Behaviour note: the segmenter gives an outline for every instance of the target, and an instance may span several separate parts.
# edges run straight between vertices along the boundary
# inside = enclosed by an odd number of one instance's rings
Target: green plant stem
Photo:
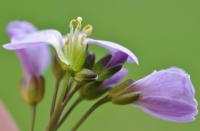
[[[75,107],[84,99],[80,96],[81,97],[78,97],[67,111],[63,116],[59,122],[58,121],[57,128],[58,128],[62,125],[65,120],[66,122],[66,120]]]
[[[76,131],[83,123],[91,114],[93,112],[99,107],[104,104],[110,101],[109,97],[107,96],[105,97],[104,97],[98,101],[86,112],[76,124],[71,130],[72,131]]]
[[[56,101],[59,87],[60,81],[62,79],[58,79],[57,77],[55,84],[53,97],[52,102],[50,114],[51,117],[55,109]]]
[[[31,122],[30,131],[34,131],[35,124],[36,114],[36,104],[32,105],[31,109],[32,107],[32,115]]]
[[[58,121],[60,114],[61,116],[62,111],[61,106],[62,108],[61,104],[62,106],[63,98],[65,97],[66,91],[67,93],[69,86],[68,88],[68,84],[70,77],[69,75],[66,75],[66,79],[65,79],[61,95],[59,98],[59,99],[54,112],[53,111],[52,117],[51,117],[46,131],[55,131],[56,129],[57,119]]]

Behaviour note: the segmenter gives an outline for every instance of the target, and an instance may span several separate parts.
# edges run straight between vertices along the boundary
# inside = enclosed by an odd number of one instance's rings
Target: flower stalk
[[[57,98],[58,92],[59,87],[61,79],[60,81],[60,79],[56,79],[55,84],[53,96],[51,108],[50,115],[51,117],[53,113],[54,112]]]
[[[36,118],[36,109],[37,105],[35,104],[36,105],[32,105],[32,115],[31,122],[30,131],[34,131]]]
[[[107,96],[104,97],[98,101],[87,111],[75,125],[70,131],[77,131],[77,129],[84,123],[82,122],[86,122],[85,121],[96,109],[104,104],[105,104],[110,101],[110,98]]]

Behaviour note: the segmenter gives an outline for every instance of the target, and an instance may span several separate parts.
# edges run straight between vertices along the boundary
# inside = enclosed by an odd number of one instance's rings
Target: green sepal
[[[86,84],[81,88],[80,92],[82,97],[83,97],[88,100],[92,100],[98,98],[108,91],[108,89],[105,89],[100,86],[102,83],[103,82],[93,81],[95,82],[91,82]]]
[[[93,69],[95,72],[100,73],[105,69],[112,57],[112,56],[113,55],[109,54],[103,57],[94,65]]]
[[[125,93],[130,90],[126,90],[130,88],[129,87],[133,84],[134,81],[130,79],[127,80],[118,85],[114,88],[113,88],[109,91],[109,95],[113,97],[113,96],[117,96],[123,93]]]
[[[80,72],[76,73],[75,74],[74,79],[79,82],[88,81],[92,81],[97,80],[98,76],[96,73],[91,70],[87,69],[82,69]]]
[[[113,104],[122,105],[132,104],[134,101],[138,100],[140,96],[140,92],[132,92],[125,94],[114,97],[111,98],[111,100]]]
[[[103,81],[109,78],[120,70],[121,70],[122,66],[120,65],[116,65],[118,66],[115,66],[111,68],[109,68],[105,70],[101,73],[99,75],[98,81],[99,79],[99,81]]]

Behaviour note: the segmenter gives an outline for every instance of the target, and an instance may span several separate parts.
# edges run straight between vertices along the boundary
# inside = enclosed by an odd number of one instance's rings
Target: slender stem
[[[34,131],[35,124],[36,114],[36,105],[35,103],[32,107],[32,113],[31,124],[30,131]]]
[[[72,131],[76,131],[83,123],[91,114],[93,112],[99,107],[104,104],[110,101],[109,97],[107,96],[105,97],[104,97],[98,101],[85,113],[77,123],[71,130]]]
[[[59,128],[68,117],[73,110],[83,99],[82,97],[77,97],[79,98],[75,100],[75,101],[67,111],[63,116],[59,122],[58,121],[57,128]]]
[[[68,75],[66,75],[66,78],[64,82],[65,82],[63,86],[63,88],[61,96],[60,96],[54,112],[53,113],[51,119],[50,117],[50,121],[47,128],[47,131],[55,131],[56,126],[57,122],[57,119],[58,121],[60,114],[61,116],[62,111],[61,106],[62,108],[61,104],[62,106],[63,99],[65,96],[66,92],[68,89],[68,84],[70,76]]]
[[[52,102],[50,114],[51,117],[55,109],[56,101],[59,87],[60,81],[62,79],[58,79],[57,77],[55,84],[53,97]]]
[[[72,92],[68,94],[65,98],[62,104],[62,108],[63,108],[67,105],[69,101],[73,96],[80,88],[82,86],[78,85],[71,91]]]

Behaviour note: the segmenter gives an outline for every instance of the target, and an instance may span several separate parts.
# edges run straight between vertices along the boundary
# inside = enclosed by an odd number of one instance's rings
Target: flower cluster
[[[116,43],[102,40],[96,40],[87,37],[92,33],[93,27],[89,25],[82,27],[82,17],[77,17],[79,18],[71,20],[69,25],[70,31],[67,35],[63,35],[58,31],[54,29],[38,30],[30,23],[23,21],[15,21],[8,24],[7,33],[11,41],[3,46],[6,49],[15,51],[22,65],[24,74],[21,83],[20,88],[21,94],[26,103],[33,107],[33,118],[35,118],[35,112],[37,104],[41,101],[45,92],[45,80],[43,74],[49,64],[50,56],[49,45],[55,49],[55,52],[52,52],[52,70],[55,77],[55,90],[53,96],[50,112],[50,117],[46,131],[56,131],[67,119],[69,115],[78,104],[85,100],[90,101],[96,101],[71,130],[72,131],[76,131],[79,127],[88,117],[96,109],[102,105],[109,102],[119,105],[127,105],[132,104],[136,107],[140,108],[151,115],[166,120],[178,122],[190,122],[194,120],[198,112],[197,107],[197,103],[195,99],[195,92],[189,75],[184,70],[174,67],[154,72],[139,80],[128,79],[124,80],[128,73],[128,69],[125,68],[124,63],[139,64],[137,57],[128,49]],[[4,108],[0,105],[0,114],[4,115],[0,118],[0,130],[5,130],[14,131],[18,130],[16,127],[7,115]],[[94,52],[88,48],[91,44],[107,48],[109,52],[97,60]],[[79,93],[78,97],[65,113],[69,100],[77,93]],[[32,123],[31,131],[34,131],[34,119],[32,119]],[[59,87],[61,83],[63,78],[63,87]],[[58,89],[62,90],[60,95]],[[1,124],[2,122],[6,124]]]

